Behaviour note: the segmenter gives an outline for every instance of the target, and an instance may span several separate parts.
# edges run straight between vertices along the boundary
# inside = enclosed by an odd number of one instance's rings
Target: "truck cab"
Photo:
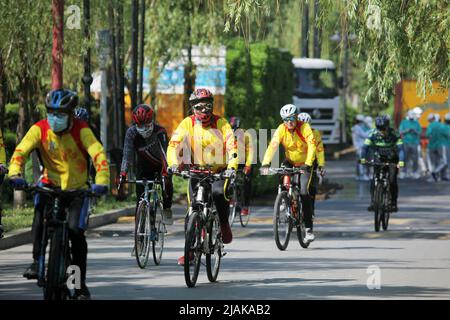
[[[305,112],[311,115],[312,121],[312,126],[317,129],[322,133],[323,142],[326,144],[338,144],[340,140],[339,109],[339,98],[338,85],[335,64],[330,60],[307,58],[293,58],[295,84],[293,100],[293,104],[298,108],[299,112]]]

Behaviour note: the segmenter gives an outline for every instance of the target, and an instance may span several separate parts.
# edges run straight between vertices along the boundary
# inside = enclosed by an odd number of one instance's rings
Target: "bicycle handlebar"
[[[101,197],[102,195],[95,193],[90,189],[82,189],[66,190],[56,189],[48,187],[43,187],[43,186],[28,184],[24,189],[25,192],[31,192],[36,191],[44,193],[55,196],[66,195],[71,195],[75,196],[79,195],[82,196],[86,195],[89,197]]]
[[[262,175],[273,175],[277,174],[288,175],[298,174],[296,173],[304,174],[305,172],[306,171],[300,168],[286,168],[280,167],[282,168],[266,168],[268,169],[267,173],[262,173]],[[264,168],[261,168],[261,173],[263,169]]]
[[[374,166],[397,166],[397,164],[392,162],[385,162],[373,161],[369,161],[364,163],[363,164],[363,165]]]

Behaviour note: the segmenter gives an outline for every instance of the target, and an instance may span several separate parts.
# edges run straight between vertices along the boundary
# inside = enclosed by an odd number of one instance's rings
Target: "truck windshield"
[[[297,97],[302,98],[333,98],[338,95],[337,86],[336,75],[335,70],[325,69],[306,69],[297,68],[295,71],[295,88],[294,93]]]

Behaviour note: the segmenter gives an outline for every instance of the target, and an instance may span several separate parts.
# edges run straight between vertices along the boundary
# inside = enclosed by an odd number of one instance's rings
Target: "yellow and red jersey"
[[[200,166],[212,166],[213,172],[226,168],[232,168],[237,169],[238,165],[237,146],[233,131],[230,125],[226,119],[213,115],[213,118],[209,126],[202,126],[202,124],[196,122],[194,116],[186,117],[179,125],[175,131],[169,143],[167,152],[168,164],[170,166],[184,164],[192,164]]]
[[[6,157],[5,146],[3,138],[1,128],[0,131],[0,164],[6,165]]]
[[[277,128],[267,149],[263,159],[262,165],[269,165],[275,153],[278,149],[280,143],[282,144],[285,150],[285,156],[288,161],[295,166],[307,165],[311,167],[315,158],[316,148],[316,143],[313,132],[310,125],[307,123],[298,122],[296,128],[292,131],[289,130],[284,123]]]
[[[316,144],[316,158],[318,166],[323,167],[325,166],[325,152],[323,143],[320,131],[316,129],[312,129],[313,131],[314,137]]]
[[[20,175],[25,162],[31,151],[37,150],[44,169],[43,176],[41,181],[60,188],[63,190],[87,188],[88,174],[88,156],[91,157],[96,169],[96,173],[95,184],[109,185],[109,174],[110,176],[108,161],[102,145],[96,138],[86,122],[74,119],[71,129],[60,135],[55,134],[50,128],[46,118],[33,125],[16,148],[10,162],[9,171],[9,177]]]
[[[237,129],[234,133],[236,138],[239,160],[239,164],[245,163],[245,166],[250,166],[253,164],[255,148],[253,141],[252,135],[248,132],[241,129]]]

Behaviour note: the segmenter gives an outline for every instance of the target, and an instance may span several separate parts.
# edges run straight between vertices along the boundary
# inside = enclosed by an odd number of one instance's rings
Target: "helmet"
[[[440,120],[441,118],[439,113],[436,113],[435,116],[435,121],[440,122]]]
[[[65,112],[69,112],[73,110],[78,104],[79,99],[77,93],[73,91],[65,89],[57,89],[55,90],[51,90],[47,95],[45,100],[45,104],[47,109],[51,109],[55,111]]]
[[[283,106],[280,111],[280,116],[284,119],[297,114],[297,108],[295,105],[291,104],[287,104]]]
[[[364,115],[360,114],[359,114],[357,115],[356,116],[356,120],[362,122],[364,121]]]
[[[299,114],[297,118],[299,121],[307,123],[311,123],[311,116],[307,113],[303,112]]]
[[[423,112],[423,110],[419,107],[414,107],[416,108],[412,109],[413,112],[420,117]]]
[[[202,88],[198,89],[197,89],[190,95],[189,100],[190,107],[191,106],[193,106],[200,102],[207,102],[212,104],[214,100],[213,95],[210,90]]]
[[[88,122],[89,120],[89,114],[87,110],[87,109],[81,107],[77,107],[76,109],[75,107],[74,114],[75,118],[79,119],[83,121]]]
[[[234,116],[230,118],[230,121],[229,121],[232,128],[234,130],[238,129],[240,126],[240,118],[238,117],[234,117]]]
[[[372,127],[373,125],[373,118],[371,116],[367,116],[364,118],[364,122],[365,122],[367,126]]]
[[[380,130],[385,130],[389,127],[390,121],[390,120],[389,116],[385,115],[380,116],[376,117],[375,124],[377,129]]]
[[[409,110],[407,113],[407,118],[408,120],[412,120],[416,117],[416,113],[412,110]]]
[[[132,117],[134,123],[139,126],[146,124],[149,124],[153,122],[153,109],[149,106],[145,104],[140,104],[133,110]]]

